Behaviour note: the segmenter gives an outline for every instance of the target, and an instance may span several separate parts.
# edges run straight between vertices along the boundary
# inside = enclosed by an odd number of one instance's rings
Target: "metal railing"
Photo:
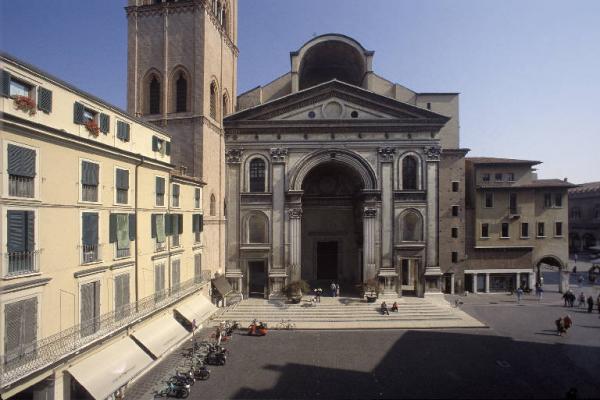
[[[210,283],[211,271],[202,271],[202,282],[195,282],[193,278],[178,285],[177,290],[164,290],[161,296],[157,297],[153,294],[136,302],[120,307],[116,310],[57,333],[51,336],[35,341],[27,346],[28,352],[24,352],[20,349],[0,355],[0,369],[2,386],[8,385],[40,369],[57,362],[68,355],[76,353],[119,330],[134,324],[147,317],[156,311],[169,306],[186,296],[195,292],[205,285]]]
[[[4,254],[5,263],[8,265],[6,276],[10,277],[32,273],[39,272],[39,259],[41,250],[33,250],[35,251],[13,252],[9,252]]]
[[[95,202],[99,201],[98,200],[98,186],[96,185],[88,185],[82,184],[82,201]]]
[[[34,189],[34,177],[25,177],[13,175],[9,175],[9,181],[8,179],[9,187],[9,196],[32,198],[34,197],[35,190]]]
[[[199,243],[201,243],[201,232],[195,232],[194,235],[194,242],[198,244]]]
[[[101,261],[101,250],[102,244],[95,244],[91,245],[80,245],[81,264],[87,264],[99,261]]]
[[[508,214],[511,216],[516,216],[521,215],[521,207],[515,206],[513,207],[509,207],[508,210]]]
[[[180,235],[176,233],[174,233],[171,237],[171,246],[174,247],[179,247],[180,245]]]
[[[120,249],[115,244],[116,252],[116,258],[120,258],[129,257],[131,253],[130,250],[130,248]]]
[[[155,242],[155,252],[159,252],[167,250],[166,249],[166,241],[164,242],[157,242],[159,241]]]

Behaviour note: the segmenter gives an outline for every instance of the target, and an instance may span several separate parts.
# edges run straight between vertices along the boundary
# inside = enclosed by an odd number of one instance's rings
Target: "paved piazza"
[[[598,397],[600,393],[600,318],[596,309],[591,315],[582,308],[564,309],[559,293],[546,293],[541,303],[532,295],[526,295],[519,306],[513,295],[472,295],[464,299],[463,310],[484,322],[489,328],[421,330],[270,331],[267,337],[248,337],[240,333],[227,345],[231,352],[226,367],[211,367],[212,374],[209,381],[196,383],[192,388],[190,399],[335,398],[419,398],[442,397],[465,398],[498,398],[507,397],[564,398],[569,388],[576,387],[581,398]],[[152,399],[152,390],[180,360],[180,352],[176,351],[129,389],[128,398]],[[565,337],[556,337],[553,320],[568,312],[574,320],[574,326]],[[583,290],[591,295],[598,292],[588,287]]]

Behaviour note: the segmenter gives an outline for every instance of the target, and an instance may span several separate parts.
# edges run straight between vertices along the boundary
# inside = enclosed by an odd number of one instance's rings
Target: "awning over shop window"
[[[179,322],[177,322],[171,314],[167,314],[160,317],[146,325],[136,330],[132,335],[153,354],[157,358],[184,339],[188,332]]]
[[[178,312],[191,324],[195,321],[197,327],[205,320],[211,316],[217,309],[207,298],[201,295],[197,295],[183,302],[174,309]]]
[[[109,345],[108,347],[77,363],[67,370],[95,399],[105,399],[137,375],[144,369],[153,362],[152,358],[145,353],[131,338],[127,337]]]
[[[224,276],[220,276],[211,280],[213,285],[221,295],[222,297],[226,297],[233,290],[226,277]]]

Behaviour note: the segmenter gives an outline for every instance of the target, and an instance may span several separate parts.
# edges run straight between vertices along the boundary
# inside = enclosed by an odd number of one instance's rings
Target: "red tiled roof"
[[[569,190],[569,193],[585,193],[596,192],[600,192],[600,181],[596,182],[590,182],[581,184],[574,188]]]
[[[541,164],[541,161],[527,160],[513,159],[507,158],[485,157],[467,157],[466,160],[471,162],[475,164],[515,164],[534,165]]]

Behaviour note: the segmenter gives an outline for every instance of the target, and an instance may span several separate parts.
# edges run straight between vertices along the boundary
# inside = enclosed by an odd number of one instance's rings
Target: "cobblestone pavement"
[[[225,367],[211,367],[211,379],[197,383],[191,389],[190,399],[283,399],[404,398],[563,398],[570,388],[576,388],[581,398],[600,397],[600,337],[600,319],[597,310],[590,315],[582,308],[564,308],[560,294],[548,291],[540,302],[533,295],[525,296],[519,305],[514,296],[503,294],[487,294],[471,295],[464,299],[463,310],[488,324],[490,329],[387,330],[361,331],[272,331],[264,338],[249,337],[239,332],[227,346],[231,352]],[[151,399],[153,390],[181,361],[180,352],[175,351],[129,389],[127,399]],[[574,319],[574,326],[565,337],[556,336],[553,320],[567,313]],[[596,288],[585,287],[591,294]],[[205,330],[202,334],[205,338],[209,332]]]

